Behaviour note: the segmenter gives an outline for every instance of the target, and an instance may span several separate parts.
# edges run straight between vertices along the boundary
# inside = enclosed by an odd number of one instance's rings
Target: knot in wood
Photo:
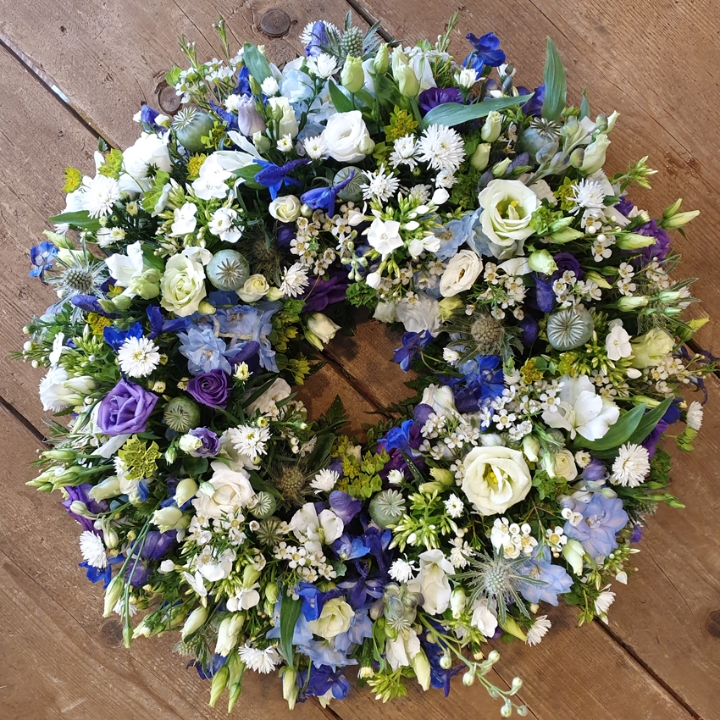
[[[705,625],[706,629],[712,637],[720,638],[720,610],[716,610],[709,613],[706,619]]]
[[[123,642],[123,627],[120,621],[111,618],[104,621],[101,626],[100,631],[100,636],[104,644],[110,647],[119,647]]]
[[[287,34],[290,28],[291,22],[290,16],[284,11],[279,9],[270,9],[263,14],[260,21],[260,29],[267,35],[272,38],[278,38]]]
[[[180,107],[181,103],[181,99],[174,88],[163,82],[158,86],[157,92],[159,105],[163,112],[169,115],[176,113]]]

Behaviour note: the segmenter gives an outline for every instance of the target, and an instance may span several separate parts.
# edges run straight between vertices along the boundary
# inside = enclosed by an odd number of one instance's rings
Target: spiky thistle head
[[[281,493],[286,503],[292,506],[297,506],[301,505],[308,490],[308,477],[306,471],[296,464],[289,465],[281,465],[275,474],[274,478],[276,487]]]

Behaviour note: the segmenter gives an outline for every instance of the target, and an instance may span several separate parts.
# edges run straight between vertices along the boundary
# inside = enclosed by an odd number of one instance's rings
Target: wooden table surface
[[[78,529],[52,498],[25,487],[45,429],[36,390],[40,372],[7,357],[22,345],[21,325],[52,302],[49,290],[28,276],[27,248],[41,239],[47,216],[62,209],[62,173],[67,164],[90,171],[98,136],[121,148],[133,142],[138,131],[131,118],[143,101],[172,112],[162,85],[164,70],[181,59],[176,38],[184,32],[208,59],[219,51],[210,26],[219,13],[226,18],[232,39],[266,44],[269,56],[279,64],[292,58],[300,46],[297,36],[308,20],[327,19],[339,24],[351,5],[359,22],[382,18],[385,35],[409,41],[435,37],[455,8],[462,12],[453,50],[464,56],[464,33],[495,31],[526,86],[540,81],[546,35],[552,35],[565,61],[573,99],[586,87],[593,111],[620,110],[621,118],[612,138],[608,164],[613,171],[646,154],[658,171],[652,192],[634,198],[656,215],[678,196],[703,213],[676,246],[684,255],[683,275],[702,275],[695,292],[704,302],[704,311],[720,317],[720,261],[716,234],[720,224],[720,124],[714,121],[720,95],[720,17],[715,0],[469,0],[462,5],[422,0],[250,0],[243,3],[203,0],[0,0],[0,470],[3,494],[0,509],[0,720],[163,720],[225,717],[225,710],[206,706],[209,687],[172,652],[173,638],[137,641],[128,652],[122,646],[118,621],[101,617],[102,591],[79,571]],[[649,524],[629,586],[621,586],[607,626],[594,622],[578,630],[575,611],[567,607],[550,611],[554,629],[538,647],[503,646],[497,671],[502,682],[520,674],[526,682],[520,694],[532,717],[545,720],[720,719],[720,549],[717,453],[720,442],[720,380],[710,377],[711,402],[695,454],[676,457],[674,491],[687,506],[683,512],[662,508]],[[320,412],[340,393],[358,430],[374,408],[404,396],[403,374],[390,360],[396,340],[376,324],[363,324],[354,338],[337,340],[327,352],[327,364],[302,392],[312,411]],[[412,687],[407,699],[383,707],[362,690],[325,711],[314,701],[296,707],[295,718],[355,720],[452,717],[460,720],[498,717],[498,705],[481,689],[456,683],[449,698]],[[288,716],[277,681],[250,674],[234,716],[258,719]],[[705,348],[720,353],[720,321],[705,328],[698,339]]]

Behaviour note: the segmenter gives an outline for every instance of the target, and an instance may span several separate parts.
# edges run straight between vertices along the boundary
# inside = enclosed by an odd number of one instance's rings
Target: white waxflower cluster
[[[302,579],[307,582],[315,582],[322,578],[331,580],[337,577],[336,571],[328,561],[323,552],[307,546],[300,546],[281,541],[274,549],[274,558],[287,562],[289,568],[298,572]]]
[[[528,556],[532,555],[533,549],[538,545],[538,541],[531,535],[531,528],[529,524],[525,523],[521,525],[517,523],[511,523],[508,517],[496,518],[489,535],[492,544],[496,551],[503,550],[504,557],[512,559],[517,558],[522,554]]]

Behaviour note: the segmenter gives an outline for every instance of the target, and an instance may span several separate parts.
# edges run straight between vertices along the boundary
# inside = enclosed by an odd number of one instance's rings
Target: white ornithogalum
[[[280,285],[280,290],[285,297],[296,297],[304,291],[308,284],[307,269],[300,263],[295,263],[284,271],[283,279]]]
[[[104,544],[100,536],[91,531],[85,531],[81,533],[79,540],[80,550],[83,558],[90,566],[101,569],[107,567],[107,559]]]
[[[151,374],[160,365],[160,356],[159,349],[152,340],[144,337],[128,337],[118,351],[118,362],[121,369],[128,377],[140,378]]]
[[[274,647],[270,647],[264,650],[245,645],[239,648],[239,654],[241,659],[247,667],[256,672],[266,674],[272,672],[281,660],[280,656]]]
[[[333,470],[327,469],[323,469],[316,474],[310,484],[313,489],[318,493],[323,492],[331,492],[334,488],[339,478],[339,473]]]
[[[532,646],[540,643],[543,638],[551,628],[552,624],[550,620],[544,615],[537,617],[531,627],[527,632],[526,641],[527,645]]]
[[[623,358],[629,357],[632,353],[632,346],[630,340],[630,336],[624,328],[620,324],[616,324],[610,330],[606,338],[606,351],[609,359],[615,362]]]
[[[701,429],[703,418],[703,409],[701,403],[694,401],[689,404],[686,416],[686,423],[692,430],[698,431]]]
[[[465,158],[464,142],[459,133],[452,128],[442,125],[433,124],[425,130],[418,142],[418,159],[429,164],[433,170],[444,170],[455,173]]]
[[[366,232],[368,239],[368,243],[385,259],[396,249],[403,246],[403,240],[399,233],[400,227],[400,222],[391,220],[385,221],[376,218]]]
[[[610,481],[613,484],[618,484],[627,487],[636,487],[644,482],[650,470],[649,455],[647,449],[638,444],[626,443],[620,447],[617,457],[613,463]]]

